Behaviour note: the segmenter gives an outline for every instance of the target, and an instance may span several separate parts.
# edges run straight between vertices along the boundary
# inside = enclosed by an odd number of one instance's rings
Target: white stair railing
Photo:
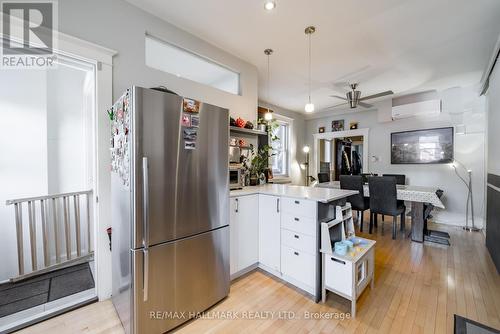
[[[5,205],[13,205],[15,216],[18,263],[18,276],[10,279],[16,281],[66,266],[70,264],[90,260],[93,256],[93,251],[91,239],[92,231],[91,204],[92,190],[66,193],[35,197],[7,200]],[[29,242],[29,261],[25,261],[25,242]],[[28,219],[23,219],[23,210]],[[25,230],[29,232],[25,239]],[[82,216],[82,207],[84,207],[84,213]]]

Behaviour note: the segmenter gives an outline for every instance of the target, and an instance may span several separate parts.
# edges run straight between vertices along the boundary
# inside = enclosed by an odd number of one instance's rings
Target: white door
[[[230,232],[230,275],[232,275],[238,271],[237,266],[237,255],[238,257],[237,246],[238,245],[237,238],[238,215],[237,213],[239,202],[239,198],[230,198],[230,214],[229,218]]]
[[[237,245],[238,271],[242,270],[258,262],[259,258],[259,249],[258,245],[259,241],[259,233],[258,218],[259,204],[258,195],[242,196],[238,198],[237,219],[236,218],[237,225],[238,243]]]
[[[280,264],[280,218],[281,214],[280,203],[280,197],[265,195],[259,195],[259,262],[268,267],[279,272],[281,271]]]

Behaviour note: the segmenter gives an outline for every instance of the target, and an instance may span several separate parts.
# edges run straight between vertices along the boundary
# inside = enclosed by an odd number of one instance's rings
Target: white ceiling
[[[500,0],[277,0],[277,8],[269,13],[263,9],[264,0],[126,0],[141,8],[184,29],[257,66],[259,71],[259,99],[291,110],[302,111],[307,99],[307,39],[303,29],[309,25],[315,25],[318,31],[313,35],[312,96],[317,111],[342,101],[327,96],[333,94],[344,94],[338,83],[348,81],[360,82],[359,88],[365,96],[385,90],[392,90],[397,94],[477,84],[491,56],[500,31]],[[275,51],[271,58],[271,95],[266,97],[266,57],[262,51],[269,47]]]

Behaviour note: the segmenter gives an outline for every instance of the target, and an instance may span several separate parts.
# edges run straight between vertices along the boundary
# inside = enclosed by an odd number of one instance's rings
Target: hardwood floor
[[[373,333],[453,333],[453,314],[458,314],[500,330],[500,278],[484,245],[484,239],[481,233],[467,233],[458,228],[438,226],[433,228],[449,231],[452,245],[448,247],[438,245],[414,243],[398,234],[398,240],[391,240],[390,223],[386,221],[385,235],[381,236],[381,225],[372,236],[365,233],[359,235],[377,240],[375,259],[376,266],[374,291],[367,288],[358,301],[357,317],[353,319],[304,319],[305,312],[321,312],[328,314],[350,312],[349,301],[329,293],[326,304],[316,304],[296,289],[260,271],[255,271],[232,283],[230,296],[210,310],[214,312],[236,312],[240,316],[261,316],[261,319],[196,319],[179,329],[179,333]],[[112,304],[107,300],[83,308],[20,331],[20,333],[54,333],[61,334],[72,333],[123,333]],[[288,320],[275,317],[264,319],[265,314],[247,312],[267,312],[294,312],[295,319]]]

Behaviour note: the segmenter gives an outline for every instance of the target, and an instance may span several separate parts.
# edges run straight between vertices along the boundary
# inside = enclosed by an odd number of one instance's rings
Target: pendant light
[[[314,105],[311,100],[311,36],[316,30],[317,29],[313,26],[308,26],[310,27],[305,28],[305,33],[308,37],[309,41],[308,66],[309,77],[308,88],[308,102],[305,106],[305,112],[309,113],[313,112],[315,108]]]
[[[264,5],[264,8],[269,11],[270,11],[276,8],[276,2],[271,0],[267,0]]]
[[[270,55],[272,55],[273,51],[272,49],[266,49],[265,48],[264,53],[267,57],[267,90],[266,97],[269,103],[270,93],[269,95],[270,87]],[[264,118],[267,121],[271,121],[273,118],[272,113],[273,111],[268,108],[267,107],[267,112],[265,113]]]

